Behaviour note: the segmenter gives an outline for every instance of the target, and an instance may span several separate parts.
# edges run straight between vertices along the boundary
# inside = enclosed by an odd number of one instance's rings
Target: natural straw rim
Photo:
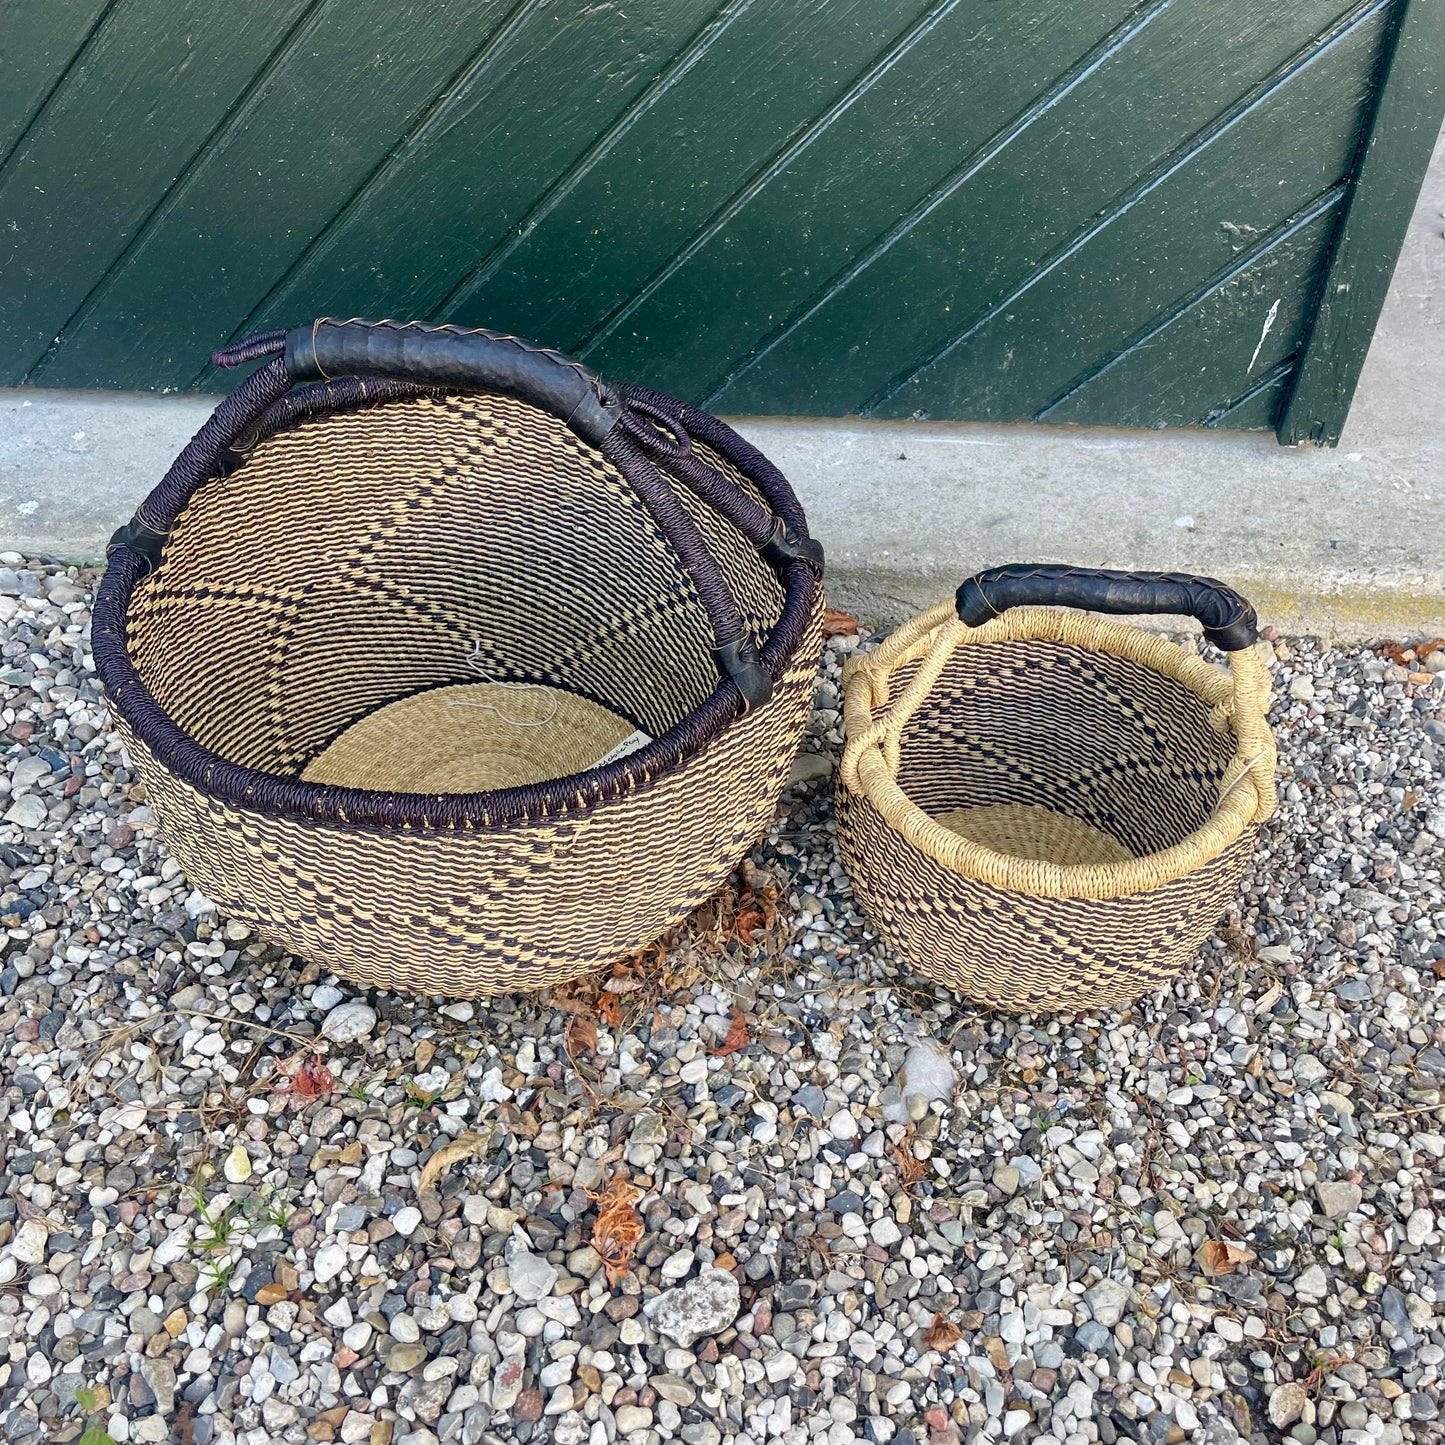
[[[839,777],[843,787],[871,801],[886,823],[931,859],[954,871],[1002,889],[1038,896],[1108,899],[1149,891],[1197,870],[1233,844],[1247,829],[1274,814],[1276,749],[1266,718],[1270,692],[1268,675],[1254,646],[1228,653],[1231,671],[1227,674],[1161,636],[1113,620],[1049,608],[1017,607],[974,629],[959,620],[952,599],[914,617],[871,653],[855,658],[845,670],[845,724],[847,739]],[[901,735],[958,647],[1008,641],[1050,641],[1115,655],[1180,682],[1211,705],[1210,724],[1237,737],[1236,752],[1221,780],[1219,807],[1211,819],[1177,845],[1120,863],[1064,865],[1003,855],[942,826],[909,799],[896,782]],[[889,705],[889,682],[896,670],[921,659],[922,666],[902,694]]]

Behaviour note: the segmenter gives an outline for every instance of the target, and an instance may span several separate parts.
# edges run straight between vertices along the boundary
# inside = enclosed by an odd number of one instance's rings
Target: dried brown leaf
[[[856,617],[838,609],[828,608],[825,610],[822,627],[824,637],[831,637],[855,635],[859,632],[859,622]]]
[[[754,932],[766,927],[766,918],[764,913],[757,909],[749,909],[738,914],[735,926],[738,937],[744,942],[750,945],[754,942]]]
[[[751,1041],[745,1015],[741,1009],[735,1007],[731,1024],[720,1046],[708,1050],[709,1054],[716,1056],[728,1056],[748,1046]]]
[[[597,1023],[592,1018],[579,1014],[573,1016],[569,1021],[566,1032],[566,1045],[568,1053],[572,1056],[595,1053],[598,1043]]]
[[[643,1222],[634,1207],[642,1192],[632,1185],[624,1173],[613,1177],[600,1193],[588,1192],[588,1197],[600,1207],[593,1227],[592,1246],[602,1261],[610,1284],[615,1287],[628,1272],[632,1254],[643,1233]]]
[[[963,1330],[945,1314],[939,1312],[934,1314],[932,1322],[923,1335],[924,1342],[929,1349],[942,1352],[952,1348],[963,1336]]]
[[[467,1132],[458,1136],[455,1140],[435,1151],[427,1160],[421,1171],[418,1188],[419,1193],[433,1187],[436,1180],[456,1163],[485,1152],[490,1142],[487,1138],[474,1132]]]
[[[561,985],[554,989],[551,995],[552,1006],[562,1012],[570,1014],[586,1014],[595,1011],[598,995],[598,985],[595,978],[586,978]]]
[[[909,1189],[923,1178],[927,1171],[927,1162],[917,1159],[906,1142],[902,1145],[890,1142],[889,1146],[895,1158],[901,1181],[905,1188]]]
[[[596,1008],[597,1016],[603,1020],[609,1027],[614,1028],[620,1026],[621,1016],[621,1003],[619,994],[610,990],[605,990],[600,995],[597,1001]]]
[[[1233,1274],[1241,1267],[1255,1259],[1254,1253],[1247,1248],[1222,1240],[1206,1240],[1196,1255],[1196,1261],[1205,1275],[1210,1278]]]

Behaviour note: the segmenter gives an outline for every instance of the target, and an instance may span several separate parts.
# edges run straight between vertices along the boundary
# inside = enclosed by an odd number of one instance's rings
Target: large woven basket
[[[326,320],[256,338],[217,355],[221,365],[264,362],[215,412],[113,543],[94,615],[95,654],[121,733],[174,853],[197,888],[266,937],[363,983],[464,996],[557,983],[644,946],[710,894],[768,823],[806,723],[820,641],[821,553],[785,480],[760,454],[714,417],[651,391],[606,384],[580,363],[494,332]]]
[[[1011,1010],[1082,1009],[1122,1003],[1166,981],[1191,961],[1236,894],[1260,824],[1274,812],[1275,747],[1265,719],[1269,678],[1256,651],[1254,609],[1222,583],[1179,575],[1014,566],[981,572],[946,602],[913,619],[847,671],[845,711],[847,737],[838,803],[838,841],[853,889],[874,926],[920,971],[988,1005]],[[1204,622],[1206,638],[1229,653],[1229,675],[1166,639],[1114,621],[1031,604],[1054,604],[1099,612],[1189,614]]]

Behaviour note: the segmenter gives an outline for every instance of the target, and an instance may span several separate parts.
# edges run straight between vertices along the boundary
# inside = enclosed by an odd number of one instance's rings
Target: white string
[[[1261,751],[1246,763],[1235,778],[1220,794],[1218,802],[1223,803],[1254,766],[1265,757],[1265,752]]]
[[[447,706],[452,707],[463,707],[492,711],[506,724],[518,727],[538,727],[547,725],[555,719],[559,710],[559,702],[554,692],[544,685],[503,681],[492,677],[482,665],[482,644],[479,638],[466,658],[468,667],[484,682],[494,686],[513,691],[539,691],[547,694],[552,708],[546,717],[539,719],[520,719],[509,716],[494,704],[456,699],[449,700]]]

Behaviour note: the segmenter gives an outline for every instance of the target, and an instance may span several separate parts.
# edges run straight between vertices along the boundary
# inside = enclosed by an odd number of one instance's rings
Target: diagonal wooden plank
[[[1384,301],[1425,170],[1445,116],[1445,4],[1440,0],[1404,0],[1375,112],[1355,167],[1355,183],[1320,290],[1319,306],[1279,426],[1279,440],[1290,446],[1306,440],[1331,446],[1337,442]]]
[[[554,338],[571,349],[639,289],[742,184],[846,90],[924,9],[929,0],[907,0],[882,8],[871,0],[755,0],[713,38],[705,60],[657,88],[616,133],[603,138],[537,217],[493,259],[437,309],[466,323],[502,317],[508,330]]]
[[[450,79],[459,53],[504,20],[509,0],[327,0],[302,38],[228,117],[225,128],[157,212],[34,378],[59,386],[96,386],[113,374],[144,374],[156,388],[183,387],[196,373],[198,360],[225,339],[237,316],[247,314],[301,256],[308,242],[339,212]],[[326,124],[315,125],[320,103]]]
[[[1255,242],[1219,274],[1129,338],[1125,346],[1075,379],[1058,395],[1035,411],[1029,420],[1093,424],[1107,417],[1111,424],[1150,426],[1194,424],[1206,413],[1199,398],[1212,398],[1206,410],[1222,414],[1243,394],[1297,351],[1313,290],[1311,280],[1323,257],[1346,186],[1340,182]]]
[[[241,7],[219,7],[207,0],[127,0],[109,18],[15,155],[0,182],[0,276],[0,351],[10,383],[24,376],[168,190],[173,181],[306,12],[306,0],[255,0]]]
[[[761,166],[698,229],[621,304],[613,308],[576,346],[578,355],[586,358],[643,309],[674,277],[711,246],[733,221],[808,150],[822,139],[895,70],[908,62],[917,48],[931,41],[959,9],[972,0],[936,0],[849,85],[847,89]]]
[[[1297,364],[1297,357],[1292,355],[1279,363],[1240,395],[1224,405],[1209,412],[1199,419],[1199,425],[1208,428],[1259,430],[1271,429],[1276,423],[1278,412]]]
[[[794,407],[820,414],[835,414],[875,403],[980,316],[999,305],[1033,273],[1126,200],[1137,183],[1188,152],[1193,137],[1238,103],[1242,91],[1311,47],[1313,36],[1339,22],[1340,0],[1310,0],[1288,11],[1226,12],[1205,0],[1178,0],[1105,54],[1049,108],[1047,123],[1030,125],[998,154],[969,160],[936,192],[782,327],[712,398],[717,406],[749,411],[783,387]],[[819,355],[839,356],[839,363],[821,374],[807,359]]]
[[[931,411],[944,398],[987,388],[986,415],[1026,415],[1047,399],[1060,359],[1075,370],[1081,361],[1109,355],[1140,321],[1188,289],[1189,281],[1216,269],[1211,258],[1232,245],[1241,225],[1245,235],[1267,231],[1344,176],[1370,87],[1371,62],[1386,30],[1387,6],[1380,3],[1291,59],[1167,158],[1167,163],[1106,208],[1102,215],[864,408],[865,414],[908,415]],[[1053,312],[1041,354],[1036,345],[1029,376],[986,376],[1024,316],[1039,316],[1064,293],[1070,294],[1070,319]],[[1285,133],[1292,137],[1290,166],[1279,171],[1262,163]],[[1078,331],[1083,314],[1098,324],[1094,333]]]
[[[355,201],[250,320],[257,326],[291,323],[299,315],[382,313],[410,319],[430,315],[441,297],[516,230],[550,188],[594,145],[597,135],[625,117],[668,64],[705,34],[717,13],[716,0],[657,0],[640,12],[570,0],[531,11],[467,83]]]
[[[0,9],[0,172],[63,85],[70,72],[88,48],[116,0],[11,0]]]

